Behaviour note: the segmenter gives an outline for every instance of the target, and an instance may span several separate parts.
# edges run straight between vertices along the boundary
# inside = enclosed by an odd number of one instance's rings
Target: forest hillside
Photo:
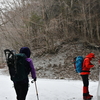
[[[31,49],[32,53],[32,58],[34,62],[34,64],[36,68],[38,77],[51,78],[55,78],[66,79],[64,78],[78,79],[80,78],[78,74],[75,72],[73,65],[73,58],[79,55],[81,55],[85,57],[88,53],[92,52],[95,53],[96,57],[93,61],[93,64],[96,66],[91,70],[91,74],[90,78],[94,80],[98,80],[98,60],[100,57],[99,50],[100,52],[100,1],[98,0],[45,0],[14,0],[10,1],[6,0],[3,0],[0,4],[4,7],[0,9],[0,48],[0,59],[1,57],[0,62],[1,67],[4,67],[5,63],[5,59],[4,55],[3,50],[7,48],[16,50],[17,53],[22,46],[27,46]]]

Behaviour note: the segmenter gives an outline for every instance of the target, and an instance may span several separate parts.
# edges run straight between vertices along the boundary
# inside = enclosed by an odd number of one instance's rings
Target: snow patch
[[[36,81],[38,90],[39,100],[82,100],[82,81],[76,80],[62,80],[46,79],[39,79]],[[13,84],[9,77],[9,76],[0,75],[0,90],[1,88],[0,95],[0,100],[16,100],[16,96],[15,91],[13,87]],[[31,99],[37,100],[36,92],[35,90],[35,86],[34,82],[32,85],[31,80],[32,80],[30,77],[30,82],[29,80],[30,85],[26,100],[33,100]],[[90,81],[90,85],[89,90],[90,88],[90,95],[91,93],[94,97],[93,100],[96,100],[97,97],[96,97],[98,82],[96,81],[97,82]]]

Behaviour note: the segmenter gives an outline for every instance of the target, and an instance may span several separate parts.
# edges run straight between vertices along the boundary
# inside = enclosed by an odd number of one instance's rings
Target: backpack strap
[[[82,69],[82,72],[91,72],[89,71],[84,71],[86,70],[83,71]]]

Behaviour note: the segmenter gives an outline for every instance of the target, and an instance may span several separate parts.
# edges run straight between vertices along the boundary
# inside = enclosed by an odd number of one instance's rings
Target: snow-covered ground
[[[39,79],[36,81],[38,90],[39,100],[82,100],[82,83],[81,81],[73,80],[61,80],[45,79]],[[0,78],[0,100],[16,100],[16,95],[14,90],[12,81],[10,80],[9,76],[5,75],[2,75],[1,73]],[[26,100],[37,100],[37,97],[35,89],[35,84],[33,83],[32,85],[31,80],[32,80],[30,77],[30,85]],[[93,100],[98,100],[95,98],[97,98],[96,96],[97,92],[98,82],[96,82],[90,81],[90,94],[94,95],[94,96]]]

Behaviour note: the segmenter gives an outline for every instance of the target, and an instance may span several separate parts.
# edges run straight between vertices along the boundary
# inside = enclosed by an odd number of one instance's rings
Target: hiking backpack
[[[26,61],[26,55],[22,53],[17,54],[12,51],[8,49],[4,50],[4,51],[6,58],[7,64],[9,71],[10,76],[12,81],[20,81],[28,77],[29,72],[30,74],[30,69],[29,62]]]
[[[74,67],[77,73],[83,72],[82,71],[82,67],[84,59],[82,56],[78,56],[74,58]]]

